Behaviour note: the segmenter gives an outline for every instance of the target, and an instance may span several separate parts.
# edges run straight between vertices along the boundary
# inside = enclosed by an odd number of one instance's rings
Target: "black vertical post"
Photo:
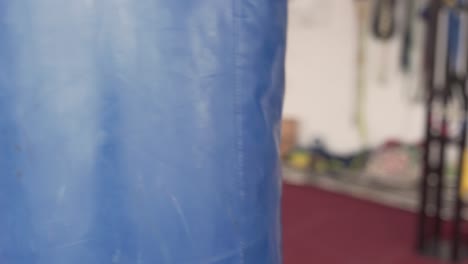
[[[462,118],[460,135],[457,135],[456,140],[459,155],[458,160],[455,194],[455,212],[454,212],[452,236],[453,236],[451,252],[451,258],[452,262],[457,262],[460,258],[461,230],[461,225],[463,217],[463,208],[462,185],[464,170],[463,172],[464,167],[465,153],[467,126],[468,105],[467,88],[467,80],[468,74],[466,66],[468,66],[468,25],[464,24],[459,27],[464,31],[459,33],[466,38],[463,39],[464,42],[465,56],[465,69],[461,76],[457,76],[456,71],[452,76],[451,80],[453,84],[453,88],[459,89],[462,101]],[[463,6],[460,12],[466,12]],[[466,23],[466,21],[462,19],[461,23]],[[466,14],[461,15],[466,17]]]
[[[464,154],[464,150],[466,142],[466,125],[467,127],[466,116],[468,115],[468,111],[466,95],[464,95],[463,110],[463,125],[461,137],[459,144],[460,147],[459,160],[457,171],[456,194],[456,200],[454,220],[453,231],[453,239],[451,257],[452,261],[455,262],[459,260],[460,254],[461,226],[462,215],[462,211],[463,203],[461,195],[461,186],[463,174]]]
[[[442,121],[441,126],[439,129],[439,134],[440,138],[439,145],[439,151],[438,155],[439,161],[436,172],[437,177],[436,188],[436,203],[435,212],[434,235],[434,244],[436,248],[440,245],[442,230],[442,205],[444,196],[445,178],[445,154],[446,154],[445,150],[447,143],[448,132],[447,129],[447,117],[446,113],[448,101],[448,84],[446,84],[443,91],[442,106]]]
[[[437,249],[440,245],[442,230],[442,209],[444,200],[445,182],[445,177],[446,149],[447,143],[450,137],[449,133],[448,124],[447,110],[449,98],[451,94],[451,90],[453,87],[454,74],[452,71],[450,57],[450,51],[449,36],[447,33],[447,39],[441,41],[446,41],[446,51],[447,57],[445,61],[445,75],[444,82],[440,90],[435,83],[433,88],[438,92],[437,100],[442,100],[442,106],[441,110],[442,118],[441,126],[437,128],[439,133],[439,149],[438,157],[439,163],[436,172],[437,177],[436,194],[436,206],[434,230],[434,243]],[[449,31],[449,23],[447,20],[447,27],[445,30]],[[448,14],[446,19],[449,19]],[[436,54],[438,52],[436,47]]]
[[[434,99],[433,89],[435,65],[435,51],[437,34],[438,14],[440,6],[440,0],[431,0],[428,12],[428,20],[426,28],[427,32],[425,49],[426,53],[425,58],[425,84],[427,97],[426,100],[426,121],[424,151],[422,162],[423,166],[422,171],[421,190],[418,232],[417,247],[421,252],[425,250],[427,215],[428,191],[428,182],[430,170],[429,155],[431,139],[431,128],[432,112],[431,110]]]
[[[462,105],[463,109],[462,116],[462,126],[461,133],[457,139],[459,150],[459,157],[457,171],[456,190],[455,194],[456,198],[453,231],[453,237],[452,246],[451,259],[454,263],[460,259],[461,230],[461,224],[463,217],[463,208],[462,185],[464,171],[465,151],[466,142],[468,107],[467,86],[468,76],[468,72],[464,72],[462,78],[455,77],[454,81],[462,96]],[[468,25],[463,25],[460,27],[464,30],[465,38],[465,49],[468,49]],[[468,67],[468,50],[466,50],[466,58],[465,62]],[[468,68],[464,70],[468,71]]]
[[[437,45],[439,39],[444,37],[437,35],[440,21],[439,16],[443,6],[443,0],[431,0],[428,15],[427,36],[425,66],[425,85],[427,89],[426,114],[426,136],[424,144],[424,150],[422,174],[418,235],[418,249],[423,252],[431,250],[430,254],[435,254],[441,257],[441,247],[443,224],[444,193],[447,187],[444,181],[446,146],[454,143],[458,148],[455,194],[453,211],[450,261],[457,262],[461,256],[461,228],[463,217],[463,208],[464,204],[461,190],[462,186],[464,158],[468,127],[468,100],[467,91],[468,73],[466,68],[462,72],[451,68],[454,62],[447,59],[445,65],[445,78],[444,83],[435,83],[434,78],[437,70],[436,63],[441,51]],[[463,119],[461,123],[460,135],[453,136],[448,129],[450,121],[446,110],[450,101],[462,99],[462,109]],[[432,119],[435,102],[441,106],[442,123],[436,127]],[[438,143],[437,162],[430,157],[433,150],[433,143]],[[468,49],[468,29],[466,24],[464,30],[466,30],[463,49]],[[449,7],[462,12],[467,12],[466,8],[454,5]],[[435,201],[435,213],[428,212],[428,205],[432,205]],[[468,50],[465,50],[466,64],[468,66]],[[433,133],[433,129],[438,130],[437,134]],[[428,249],[429,240],[432,247]],[[439,41],[450,41],[444,39]]]

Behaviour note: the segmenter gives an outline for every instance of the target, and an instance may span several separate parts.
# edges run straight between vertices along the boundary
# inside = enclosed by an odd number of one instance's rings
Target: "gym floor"
[[[283,192],[284,256],[285,264],[309,264],[313,263],[334,264],[437,264],[442,262],[422,257],[416,254],[414,250],[416,215],[408,212],[352,198],[331,193],[311,187],[299,187],[285,184]]]

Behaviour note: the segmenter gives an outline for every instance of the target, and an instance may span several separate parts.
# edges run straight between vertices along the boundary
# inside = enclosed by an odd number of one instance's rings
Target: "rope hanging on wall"
[[[396,27],[396,11],[395,13],[396,1],[394,0],[375,0],[375,6],[372,25],[372,33],[374,37],[382,42],[382,48],[381,53],[382,59],[380,68],[379,73],[379,80],[383,83],[387,82],[388,65],[389,61],[388,56],[389,52],[388,51],[389,47],[388,43],[390,39],[394,36]]]
[[[358,130],[359,136],[363,145],[367,146],[368,143],[367,126],[365,110],[366,85],[365,81],[366,77],[365,72],[366,50],[367,49],[366,40],[366,35],[369,16],[369,0],[354,0],[357,20],[357,33],[358,31],[357,41],[356,76],[356,96],[354,118],[355,124]]]

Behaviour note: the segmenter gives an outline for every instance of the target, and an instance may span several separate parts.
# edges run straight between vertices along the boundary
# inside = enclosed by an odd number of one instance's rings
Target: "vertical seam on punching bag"
[[[245,244],[242,229],[242,216],[244,212],[245,195],[244,168],[244,157],[243,153],[244,149],[244,144],[242,132],[243,130],[243,116],[241,100],[242,95],[240,83],[241,71],[238,69],[239,65],[239,44],[241,31],[240,18],[242,18],[241,12],[242,10],[242,0],[232,0],[233,6],[232,14],[233,16],[233,28],[234,32],[233,36],[234,40],[233,46],[234,82],[234,103],[235,125],[235,136],[236,138],[235,147],[237,162],[237,183],[239,190],[239,198],[238,196],[241,211],[239,216],[239,244],[240,264],[245,264]]]

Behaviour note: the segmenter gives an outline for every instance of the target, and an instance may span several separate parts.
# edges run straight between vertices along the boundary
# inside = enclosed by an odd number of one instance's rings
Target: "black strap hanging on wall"
[[[424,57],[424,48],[423,48],[427,32],[427,11],[428,5],[427,0],[405,0],[401,2],[402,11],[404,16],[402,26],[401,44],[399,62],[399,68],[404,78],[404,82],[403,93],[405,101],[411,104],[420,104],[424,102],[425,90],[423,83],[424,83],[424,61],[426,60]]]
[[[374,16],[373,25],[373,35],[378,39],[383,40],[387,40],[391,39],[395,32],[396,25],[395,24],[395,14],[396,0],[376,0]]]
[[[415,11],[415,0],[405,0],[405,16],[404,29],[402,41],[401,58],[400,64],[401,68],[404,73],[408,73],[410,70],[412,62],[411,59],[411,55],[413,48],[413,42]]]
[[[375,38],[380,41],[384,42],[382,47],[381,56],[381,63],[379,75],[379,79],[382,83],[386,83],[387,79],[388,69],[388,42],[394,35],[396,27],[396,0],[376,0],[372,28],[372,33]]]

